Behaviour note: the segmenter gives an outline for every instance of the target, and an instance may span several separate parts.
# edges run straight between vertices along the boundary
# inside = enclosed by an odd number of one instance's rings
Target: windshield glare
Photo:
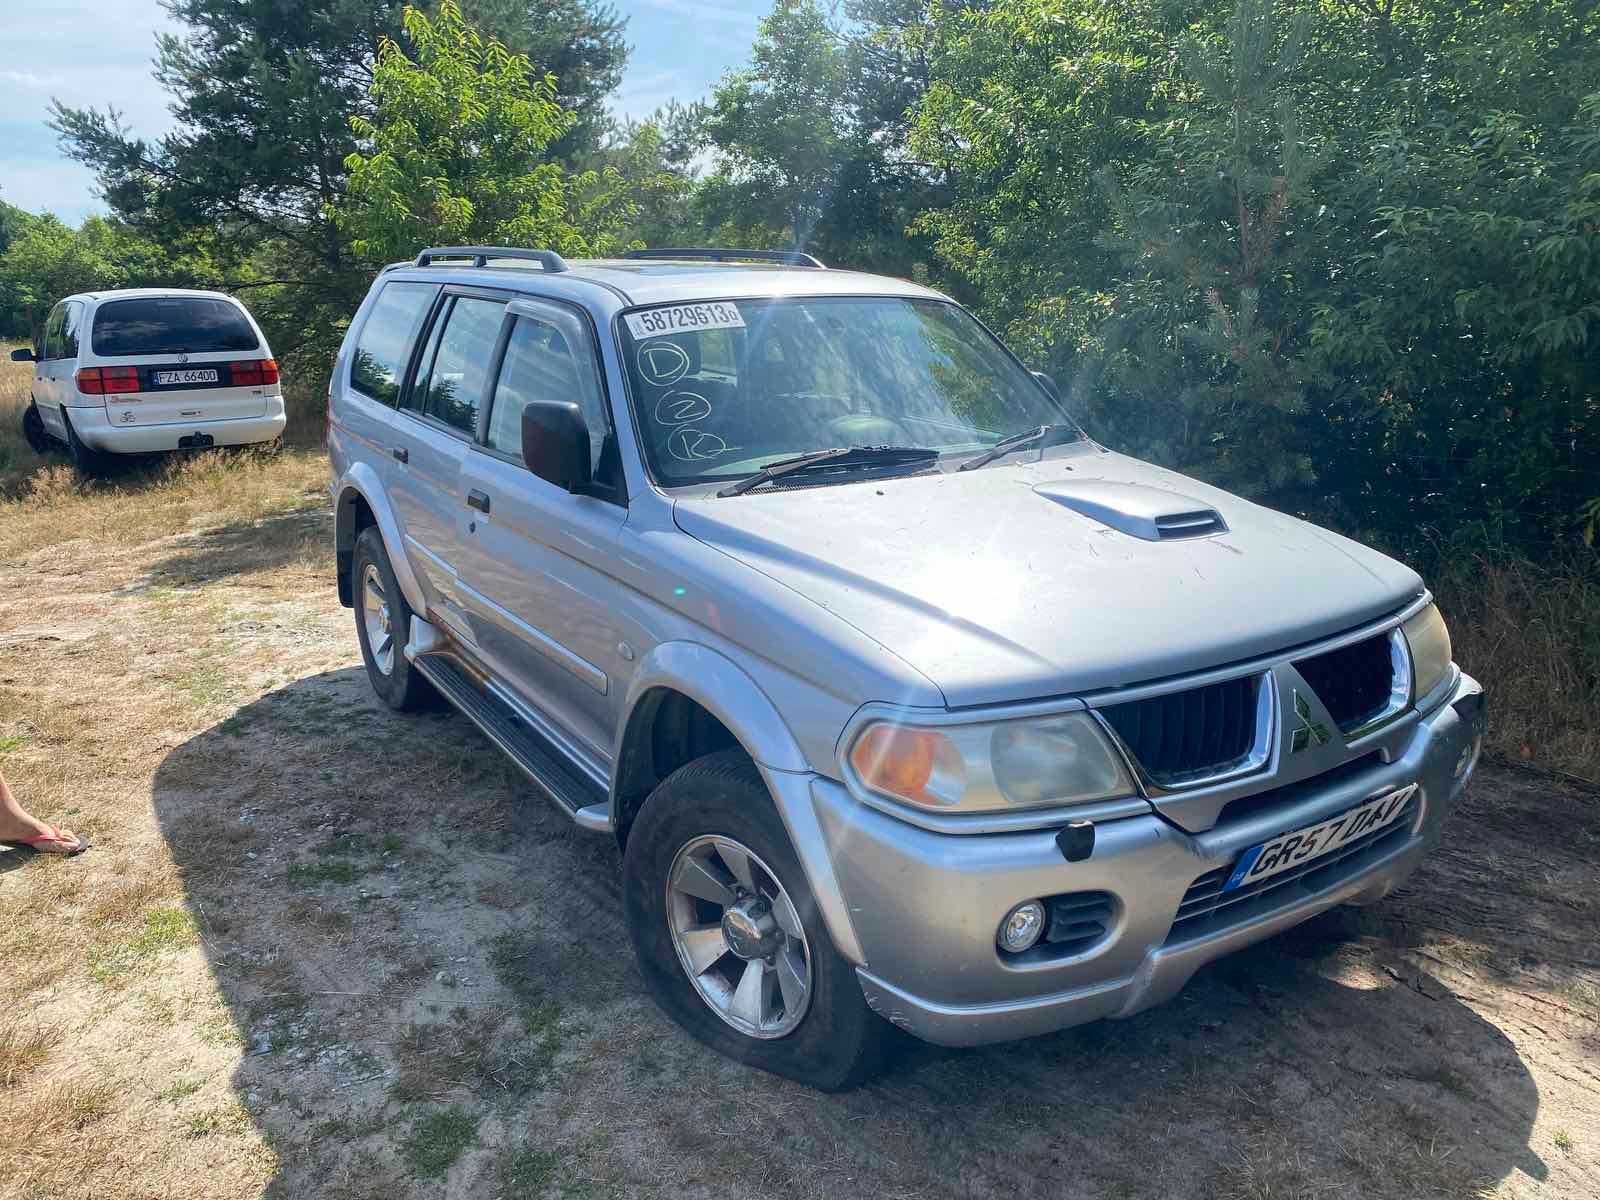
[[[894,297],[846,297],[702,302],[658,307],[624,315],[627,363],[644,451],[659,482],[671,486],[738,478],[771,462],[823,448],[857,446],[923,447],[946,453],[979,452],[1003,438],[1046,424],[1070,424],[1065,413],[972,316],[949,302]]]

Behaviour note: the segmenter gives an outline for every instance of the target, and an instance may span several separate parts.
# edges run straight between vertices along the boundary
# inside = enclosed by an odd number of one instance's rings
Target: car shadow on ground
[[[240,575],[268,573],[311,556],[325,558],[333,536],[333,516],[323,492],[305,497],[303,506],[253,519],[175,538],[165,554],[155,560],[126,590],[140,592],[161,587],[195,587]]]
[[[956,1052],[902,1040],[885,1077],[851,1094],[823,1096],[721,1059],[677,1031],[645,996],[622,925],[616,850],[607,838],[578,831],[546,805],[465,720],[449,712],[402,717],[376,705],[359,668],[297,679],[173,750],[154,777],[155,814],[175,856],[238,1050],[232,1087],[279,1162],[268,1196],[538,1195],[1123,1196],[1461,1195],[1520,1171],[1542,1180],[1546,1168],[1528,1146],[1540,1095],[1508,1036],[1350,917],[1334,913],[1205,969],[1173,1003],[1145,1014],[1020,1043]]]

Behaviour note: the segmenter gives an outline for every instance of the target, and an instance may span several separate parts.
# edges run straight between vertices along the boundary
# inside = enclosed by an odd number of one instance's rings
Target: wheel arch
[[[403,552],[403,542],[397,521],[374,470],[367,464],[359,463],[351,467],[341,482],[335,504],[335,543],[339,600],[346,607],[353,606],[352,570],[355,541],[364,528],[376,526],[382,536],[395,577],[408,604],[418,615],[427,611],[424,599],[408,558]]]
[[[756,680],[726,656],[701,644],[677,642],[662,644],[645,656],[629,687],[612,773],[611,808],[613,831],[623,849],[633,820],[659,781],[698,754],[693,742],[676,746],[667,756],[658,755],[656,738],[662,719],[674,719],[671,706],[691,705],[710,720],[753,760],[790,839],[836,948],[853,965],[867,962],[853,927],[810,793],[815,772],[780,713]]]
[[[754,679],[728,657],[708,647],[688,642],[669,642],[656,646],[643,660],[630,682],[615,754],[611,796],[614,831],[621,845],[639,807],[658,783],[685,762],[715,750],[738,745],[760,768],[788,772],[810,772],[810,765],[776,707]]]

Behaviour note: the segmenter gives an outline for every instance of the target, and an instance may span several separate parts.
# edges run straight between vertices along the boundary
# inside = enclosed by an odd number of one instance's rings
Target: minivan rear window
[[[243,352],[259,349],[258,337],[242,310],[228,301],[202,297],[160,296],[111,301],[100,305],[95,314],[91,345],[96,356],[172,353]]]

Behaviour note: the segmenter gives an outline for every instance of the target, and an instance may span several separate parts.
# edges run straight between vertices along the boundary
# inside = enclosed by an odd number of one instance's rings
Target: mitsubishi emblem
[[[1301,696],[1297,688],[1291,691],[1295,716],[1300,724],[1292,730],[1290,753],[1297,753],[1312,745],[1320,746],[1325,745],[1331,740],[1331,733],[1326,724],[1314,719],[1308,702]]]

